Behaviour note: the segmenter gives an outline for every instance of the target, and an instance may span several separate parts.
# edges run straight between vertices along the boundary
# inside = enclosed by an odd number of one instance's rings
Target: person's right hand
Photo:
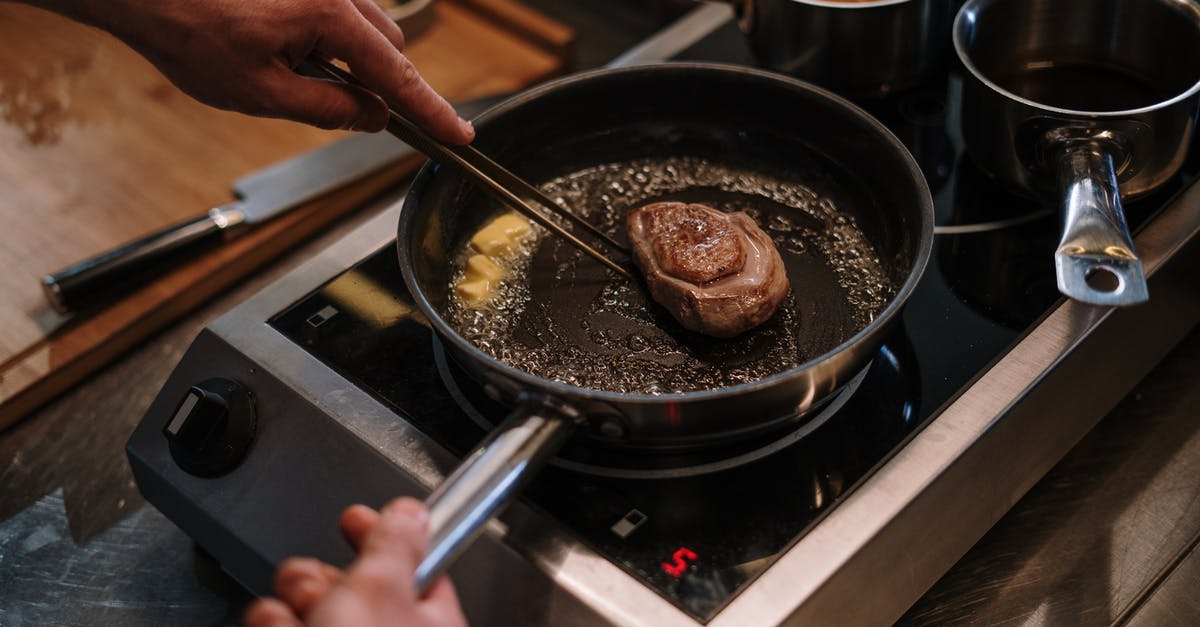
[[[437,580],[424,598],[417,598],[414,573],[423,555],[428,533],[428,512],[420,502],[410,498],[401,498],[384,507],[380,513],[361,505],[351,506],[343,514],[340,523],[343,533],[359,553],[358,558],[344,571],[312,558],[289,558],[276,572],[275,583],[279,599],[266,598],[256,601],[246,612],[244,622],[247,627],[343,626],[368,627],[390,625],[426,627],[461,627],[467,624],[449,578],[444,576]]]
[[[285,118],[325,128],[349,128],[366,131],[380,131],[388,121],[385,101],[442,141],[454,144],[470,143],[475,133],[469,123],[459,118],[451,106],[427,84],[403,53],[405,42],[401,29],[371,0],[105,0],[22,0],[57,11],[107,30],[143,55],[184,92],[206,104],[253,115]],[[344,61],[367,89],[359,89],[298,75],[292,70],[313,52]]]

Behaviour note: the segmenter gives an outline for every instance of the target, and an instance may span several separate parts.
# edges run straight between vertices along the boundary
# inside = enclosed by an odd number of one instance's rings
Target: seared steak
[[[651,296],[671,313],[685,328],[716,337],[733,337],[768,320],[786,297],[789,283],[782,260],[772,241],[749,216],[741,212],[727,214],[703,205],[678,202],[659,202],[637,208],[627,215],[627,229],[636,263],[644,274]]]

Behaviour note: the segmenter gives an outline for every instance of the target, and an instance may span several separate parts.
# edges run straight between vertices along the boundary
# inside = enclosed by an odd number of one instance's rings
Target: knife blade
[[[45,276],[42,281],[43,290],[51,306],[61,314],[112,298],[129,287],[130,278],[144,276],[152,267],[161,267],[164,260],[203,242],[230,235],[244,226],[263,222],[417,153],[411,148],[387,133],[351,135],[322,147],[279,162],[240,178],[233,185],[234,201],[210,210],[205,214],[168,227]]]
[[[352,135],[325,146],[282,161],[238,179],[232,187],[237,201],[228,205],[241,212],[244,223],[251,224],[262,222],[380,169],[402,158],[416,153],[410,147],[384,132]]]
[[[356,134],[269,166],[238,179],[233,185],[235,201],[212,209],[208,213],[167,228],[43,277],[42,286],[47,300],[56,311],[64,314],[110,298],[130,287],[130,279],[162,266],[162,261],[199,243],[234,233],[245,226],[266,221],[419,152],[386,132],[367,134]],[[455,105],[461,117],[471,119],[507,96],[497,95],[467,101]]]

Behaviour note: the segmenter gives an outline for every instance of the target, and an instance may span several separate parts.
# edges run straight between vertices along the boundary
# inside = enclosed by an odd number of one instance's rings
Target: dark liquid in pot
[[[745,211],[773,237],[786,264],[792,291],[772,320],[736,338],[722,340],[688,332],[648,298],[641,285],[622,280],[554,236],[541,233],[524,252],[513,279],[504,281],[491,305],[473,310],[452,296],[444,316],[459,333],[497,359],[538,376],[587,388],[623,392],[666,393],[710,389],[755,381],[819,357],[865,327],[895,294],[895,287],[874,248],[852,218],[838,206],[862,201],[827,181],[816,181],[812,187],[758,172],[686,157],[669,157],[601,165],[552,180],[541,188],[609,233],[624,241],[624,214],[633,207],[659,200],[702,202],[723,211]],[[460,266],[470,251],[465,249],[458,260]]]
[[[996,76],[995,81],[1006,90],[1045,106],[1079,111],[1100,112],[1131,110],[1151,106],[1168,98],[1169,94],[1163,94],[1142,78],[1115,68],[1091,64],[1057,64],[1030,64],[1020,72]]]

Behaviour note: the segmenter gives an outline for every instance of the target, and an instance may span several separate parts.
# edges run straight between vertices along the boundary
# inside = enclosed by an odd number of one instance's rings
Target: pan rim
[[[920,206],[913,212],[921,234],[915,256],[905,279],[890,301],[872,321],[842,342],[818,356],[795,366],[751,382],[709,389],[655,394],[640,392],[620,392],[587,388],[538,376],[517,368],[491,356],[458,334],[431,305],[415,277],[412,264],[407,262],[405,256],[414,249],[402,235],[411,234],[416,212],[410,205],[417,193],[435,173],[436,164],[429,162],[422,166],[405,197],[399,219],[397,245],[403,278],[413,299],[437,334],[470,356],[525,386],[543,390],[565,398],[604,403],[611,402],[659,405],[687,401],[702,401],[737,397],[775,386],[815,369],[883,331],[898,316],[922,277],[932,254],[934,235],[934,209],[932,195],[924,175],[910,151],[887,127],[856,104],[826,89],[782,74],[733,64],[705,62],[668,62],[617,68],[606,68],[575,73],[542,84],[508,98],[490,108],[473,121],[480,126],[485,126],[488,120],[572,82],[615,75],[673,71],[731,73],[779,83],[823,98],[853,114],[867,131],[894,150],[910,179],[916,183]]]

